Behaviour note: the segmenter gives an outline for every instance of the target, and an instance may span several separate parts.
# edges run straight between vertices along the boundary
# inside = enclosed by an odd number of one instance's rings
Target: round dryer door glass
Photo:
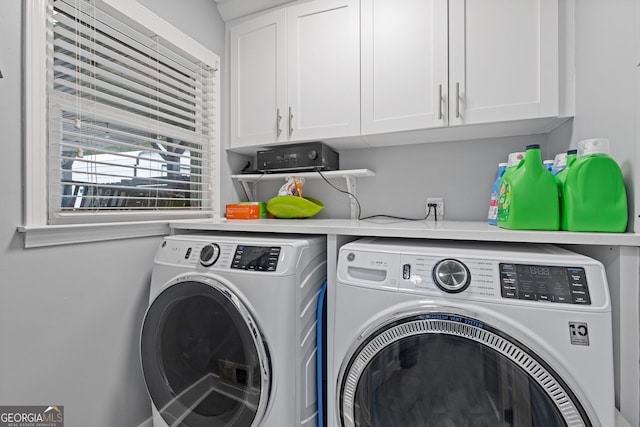
[[[550,368],[520,344],[474,319],[442,313],[431,315],[413,316],[386,326],[370,336],[358,349],[347,365],[341,382],[340,407],[342,426],[380,427],[395,426],[412,427],[435,426],[457,426],[480,427],[511,426],[530,427],[591,426],[584,411],[568,388]]]
[[[261,417],[267,402],[269,393],[269,367],[268,353],[254,322],[247,310],[233,294],[217,282],[205,283],[197,281],[187,281],[172,285],[162,292],[150,305],[144,321],[141,339],[141,355],[144,375],[148,390],[154,405],[168,425],[177,425],[187,427],[220,427],[225,426],[248,427]]]

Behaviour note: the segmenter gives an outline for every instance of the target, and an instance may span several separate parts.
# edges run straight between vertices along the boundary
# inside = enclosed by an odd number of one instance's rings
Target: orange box
[[[226,204],[226,219],[258,219],[267,217],[266,209],[266,205],[262,202],[242,202],[238,204]]]

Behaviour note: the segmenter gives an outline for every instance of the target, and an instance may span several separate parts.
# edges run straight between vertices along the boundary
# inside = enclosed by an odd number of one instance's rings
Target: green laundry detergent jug
[[[558,192],[560,203],[559,205],[560,209],[560,230],[567,230],[567,217],[563,213],[563,188],[566,181],[566,177],[569,169],[575,161],[577,157],[577,150],[568,150],[566,154],[565,159],[562,165],[562,169],[555,175],[556,182],[558,186]]]
[[[608,139],[590,139],[579,142],[577,157],[567,172],[564,181],[561,185],[561,193],[563,220],[566,230],[575,231],[608,232],[626,232],[628,217],[626,191],[621,170],[616,161],[610,156],[609,143]]]
[[[499,195],[498,212],[498,226],[503,228],[529,230],[559,230],[559,208],[557,184],[553,175],[543,166],[539,144],[527,146],[524,159],[511,172],[505,173],[502,179]]]

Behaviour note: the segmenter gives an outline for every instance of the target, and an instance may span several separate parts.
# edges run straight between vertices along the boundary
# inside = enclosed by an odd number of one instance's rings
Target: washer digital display
[[[544,301],[560,303],[591,305],[585,270],[581,267],[569,267],[499,263],[502,298]]]
[[[232,261],[231,268],[244,270],[267,271],[276,271],[278,261],[281,249],[280,247],[271,247],[253,246],[237,245],[234,257]]]

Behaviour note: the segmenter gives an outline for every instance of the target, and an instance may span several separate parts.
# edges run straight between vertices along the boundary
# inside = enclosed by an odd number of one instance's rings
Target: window
[[[25,96],[27,106],[27,165],[26,226],[33,226],[163,220],[178,218],[200,218],[218,216],[218,195],[215,187],[218,181],[219,134],[218,57],[137,3],[125,0],[29,0],[26,13],[27,49],[26,55],[27,85]]]

